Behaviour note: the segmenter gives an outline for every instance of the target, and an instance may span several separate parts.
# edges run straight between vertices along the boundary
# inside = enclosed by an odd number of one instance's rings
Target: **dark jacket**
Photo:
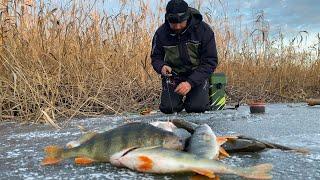
[[[156,72],[161,74],[162,65],[168,65],[177,73],[179,77],[190,83],[192,87],[202,84],[214,71],[218,63],[217,53],[214,33],[208,24],[202,21],[202,16],[197,10],[190,8],[192,16],[189,18],[186,30],[179,34],[175,34],[171,29],[167,21],[161,26],[157,30],[153,38],[151,55],[152,65]]]

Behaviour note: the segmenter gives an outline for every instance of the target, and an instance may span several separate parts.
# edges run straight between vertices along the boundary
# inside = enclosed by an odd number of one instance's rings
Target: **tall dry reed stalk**
[[[43,1],[37,2],[30,0],[2,0],[0,7],[1,12],[0,23],[0,120],[10,119],[19,121],[42,122],[46,121],[53,124],[59,119],[66,119],[76,116],[95,116],[105,114],[119,114],[126,112],[137,111],[145,107],[155,108],[159,105],[160,85],[159,77],[153,70],[150,64],[150,46],[153,33],[162,22],[161,18],[164,12],[165,1],[160,1],[157,13],[147,4],[143,1],[135,2],[135,10],[130,10],[130,2],[124,1],[119,1],[123,8],[115,15],[100,10],[94,5],[98,1],[70,1],[71,4],[60,7],[52,5]],[[218,46],[220,63],[217,71],[222,71],[227,74],[229,81],[228,90],[232,101],[254,98],[264,98],[269,101],[296,101],[320,94],[320,68],[319,57],[320,39],[316,48],[318,54],[315,59],[312,51],[296,51],[297,40],[293,41],[291,45],[283,45],[281,38],[272,40],[268,34],[269,29],[263,22],[263,17],[257,17],[256,29],[245,29],[241,37],[237,36],[226,16],[220,19],[212,17],[209,10],[205,19],[214,27]],[[282,46],[276,47],[277,41]]]

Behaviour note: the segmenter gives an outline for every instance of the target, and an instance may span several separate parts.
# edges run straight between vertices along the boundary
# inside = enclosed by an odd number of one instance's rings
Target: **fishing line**
[[[166,80],[167,89],[168,93],[169,99],[170,104],[172,113],[175,112],[173,110],[173,106],[172,102],[171,95],[169,87],[170,82],[171,82],[169,78],[170,77],[165,76]]]

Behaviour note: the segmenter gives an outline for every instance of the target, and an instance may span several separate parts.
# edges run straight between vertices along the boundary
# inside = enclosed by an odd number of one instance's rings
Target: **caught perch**
[[[109,162],[109,158],[114,154],[125,149],[135,147],[140,147],[161,146],[166,148],[173,149],[181,150],[184,146],[180,138],[173,133],[169,132],[146,123],[140,123],[129,123],[110,130],[102,133],[90,133],[84,136],[77,146],[72,146],[68,148],[61,148],[57,146],[47,146],[44,150],[47,155],[42,162],[42,165],[52,165],[57,164],[64,159],[72,158],[76,158],[75,160],[76,164],[80,164],[84,165],[89,164],[96,162]]]
[[[143,148],[129,149],[118,153],[111,157],[111,164],[117,166],[124,167],[141,172],[162,174],[165,173],[177,173],[194,172],[198,174],[212,178],[216,177],[216,174],[234,174],[245,178],[254,179],[272,179],[272,175],[270,173],[272,169],[272,165],[267,163],[268,164],[260,164],[255,166],[249,167],[240,167],[230,166],[219,161],[202,158],[196,155],[192,154],[171,149],[167,149],[159,147],[150,147],[148,148]]]

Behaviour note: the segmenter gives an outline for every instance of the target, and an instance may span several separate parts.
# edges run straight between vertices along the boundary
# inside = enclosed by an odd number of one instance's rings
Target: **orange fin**
[[[216,139],[218,144],[221,145],[228,141],[228,139],[224,137],[217,137],[217,139]]]
[[[44,148],[45,153],[49,154],[53,154],[58,152],[60,148],[57,146],[48,146]]]
[[[234,140],[239,139],[239,137],[235,135],[230,135],[228,136],[222,136],[225,138],[229,141],[236,141]]]
[[[153,163],[152,159],[148,158],[150,157],[144,156],[139,156],[138,158],[140,162],[138,168],[138,170],[143,171],[147,171],[152,169],[153,167]]]
[[[57,158],[51,157],[47,157],[42,161],[41,165],[53,165],[57,164],[62,160]]]
[[[267,163],[268,164],[262,164],[251,167],[243,168],[245,169],[240,170],[237,174],[243,177],[251,179],[272,179],[272,175],[269,174],[272,168],[272,165]]]
[[[79,165],[89,165],[95,162],[95,160],[85,157],[77,157],[79,158],[75,158],[75,163]]]
[[[215,178],[216,177],[213,171],[208,170],[204,169],[192,169],[192,171],[201,175],[206,176],[210,178]]]
[[[220,147],[219,150],[219,159],[223,159],[229,157],[231,156],[227,153],[229,152],[226,152],[224,148]]]
[[[228,141],[234,141],[239,138],[237,137],[239,136],[232,135],[228,135],[230,136],[217,136],[217,140],[218,144],[222,145],[223,144]]]
[[[61,154],[63,150],[57,146],[48,146],[44,148],[44,151],[47,155],[47,157],[45,157],[41,164],[44,165],[50,165],[57,164],[62,160],[61,158]]]

